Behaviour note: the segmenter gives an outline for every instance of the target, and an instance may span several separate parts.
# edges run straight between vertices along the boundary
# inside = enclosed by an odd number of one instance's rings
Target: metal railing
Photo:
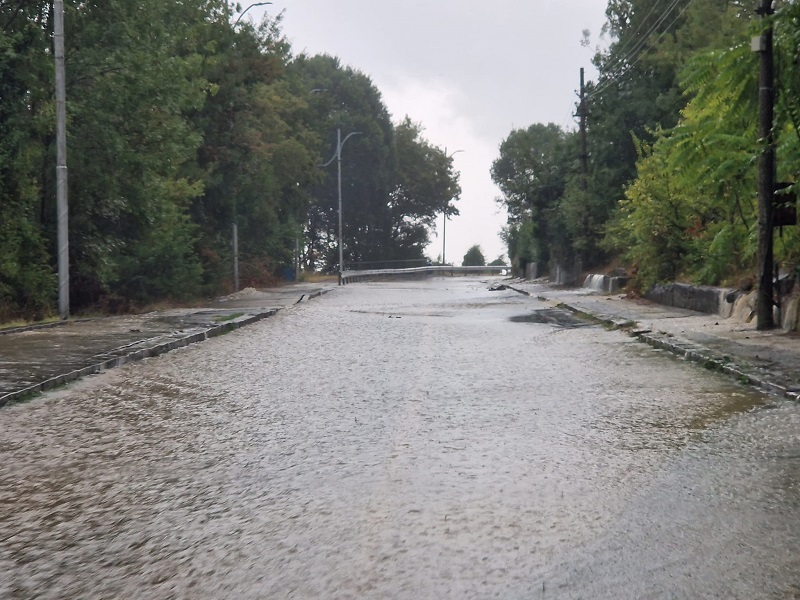
[[[510,274],[510,267],[504,266],[425,266],[399,269],[345,270],[342,274],[342,284],[371,280],[386,279],[417,278],[435,276],[451,276],[473,274]]]
[[[346,263],[346,270],[351,271],[365,271],[393,269],[405,269],[409,268],[431,266],[430,260],[424,259],[400,259],[388,260],[366,261],[350,262]]]

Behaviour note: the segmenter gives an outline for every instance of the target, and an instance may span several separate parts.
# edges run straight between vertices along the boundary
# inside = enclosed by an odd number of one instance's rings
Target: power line
[[[632,62],[615,76],[609,79],[600,86],[592,91],[588,96],[590,98],[600,93],[615,83],[640,61],[643,55],[641,51],[656,28],[663,23],[666,18],[674,9],[679,4],[680,0],[674,0],[670,7],[666,9],[632,51],[626,56],[612,63],[612,66],[622,64],[628,61],[636,55],[636,59]],[[681,10],[655,40],[656,43],[664,37],[685,12],[691,4],[693,0],[688,0]]]
[[[618,51],[620,54],[624,52],[627,47],[634,39],[639,30],[646,23],[650,16],[655,10],[659,3],[654,2],[650,10],[645,17],[641,20],[639,24],[630,35],[627,39],[618,49]]]
[[[615,83],[635,65],[641,57],[640,52],[656,29],[660,25],[661,25],[669,13],[676,7],[680,0],[673,0],[672,4],[661,14],[642,38],[628,54],[619,58],[608,65],[609,69],[619,66],[624,66],[616,76],[612,77],[589,95],[590,97],[603,91]],[[628,62],[635,56],[637,57],[632,63]],[[625,63],[629,63],[627,67],[624,67]],[[669,28],[660,34],[663,35]],[[692,1],[690,0],[686,6]]]
[[[632,50],[625,55],[622,56],[612,63],[612,66],[615,65],[623,64],[628,61],[636,55],[646,43],[648,39],[654,32],[664,21],[667,17],[678,4],[681,0],[672,0],[672,4],[656,19],[645,34],[641,37]]]

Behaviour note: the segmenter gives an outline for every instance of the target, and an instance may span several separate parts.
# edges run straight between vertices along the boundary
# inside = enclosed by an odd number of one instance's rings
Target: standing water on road
[[[492,292],[477,278],[353,285],[226,336],[107,373],[0,413],[0,598],[236,599],[243,598],[800,598],[800,407],[765,396],[643,346],[623,334],[585,323],[510,290]]]

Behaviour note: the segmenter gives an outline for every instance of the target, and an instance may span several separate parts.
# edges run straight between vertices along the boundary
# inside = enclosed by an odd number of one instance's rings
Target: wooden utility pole
[[[773,315],[773,236],[775,177],[775,154],[773,124],[774,116],[774,71],[773,48],[773,27],[769,18],[773,14],[772,0],[762,0],[758,12],[765,23],[765,27],[760,37],[754,40],[754,48],[760,55],[759,88],[759,141],[763,146],[759,156],[758,167],[758,256],[759,282],[757,304],[757,330],[763,330],[774,328]]]
[[[588,111],[586,103],[586,94],[585,85],[584,68],[580,68],[580,84],[578,113],[579,121],[579,131],[580,153],[579,157],[581,173],[580,174],[580,188],[582,197],[581,218],[581,230],[584,241],[584,246],[580,254],[580,264],[582,268],[587,268],[589,261],[587,242],[589,235],[589,217],[588,194],[588,158],[587,135],[587,123]]]
[[[580,68],[580,92],[579,96],[580,100],[578,115],[580,119],[580,154],[581,176],[581,190],[585,193],[588,189],[588,160],[587,137],[587,114],[584,73],[584,68]]]

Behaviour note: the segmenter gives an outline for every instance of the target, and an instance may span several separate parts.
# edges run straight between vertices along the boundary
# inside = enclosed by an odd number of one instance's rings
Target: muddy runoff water
[[[224,337],[98,376],[37,400],[0,410],[0,598],[202,598],[800,598],[800,411],[795,404],[765,396],[636,343],[622,333],[588,325],[512,291],[490,292],[480,279],[353,285]]]

